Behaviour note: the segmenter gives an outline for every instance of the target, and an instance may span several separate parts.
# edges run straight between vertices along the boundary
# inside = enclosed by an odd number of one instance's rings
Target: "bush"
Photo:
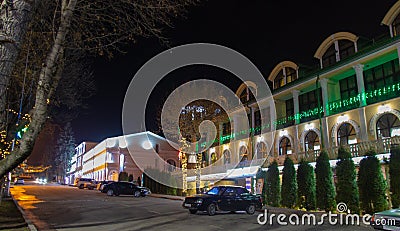
[[[391,149],[391,152],[389,165],[390,185],[391,198],[392,202],[392,208],[396,208],[400,207],[400,147],[396,147]]]
[[[366,153],[366,157],[361,160],[359,168],[358,179],[358,183],[361,209],[363,209],[365,213],[371,214],[378,211],[388,210],[388,203],[386,199],[386,183],[382,173],[380,161],[376,157],[376,152],[373,150],[371,150]]]
[[[327,211],[335,211],[336,207],[335,196],[335,189],[333,183],[333,177],[332,170],[330,164],[328,155],[326,151],[322,151],[317,159],[315,172],[316,174],[316,184],[317,204],[317,208]]]
[[[278,207],[280,203],[280,182],[278,164],[275,160],[269,167],[266,176],[266,185],[265,183],[266,188],[265,193],[266,191],[266,204],[271,206]]]
[[[281,205],[288,208],[294,208],[296,204],[296,196],[297,189],[296,174],[293,162],[289,157],[286,157],[284,164],[282,179],[281,196]]]
[[[128,173],[126,172],[120,172],[118,177],[118,181],[128,181],[129,177],[128,179]]]
[[[359,193],[356,178],[356,169],[353,161],[351,157],[351,153],[346,149],[344,147],[340,147],[338,151],[338,158],[339,160],[336,165],[336,177],[337,181],[336,188],[336,200],[339,204],[341,202],[346,203],[349,210],[353,213],[359,213]]]
[[[315,210],[316,206],[316,186],[314,172],[314,168],[306,161],[302,160],[299,164],[297,171],[297,175],[298,191],[297,190],[298,204],[300,209],[304,208],[308,210]]]

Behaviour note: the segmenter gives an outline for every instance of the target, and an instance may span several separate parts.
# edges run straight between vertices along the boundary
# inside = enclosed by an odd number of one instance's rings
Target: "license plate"
[[[187,207],[191,207],[191,204],[185,203],[184,206]]]

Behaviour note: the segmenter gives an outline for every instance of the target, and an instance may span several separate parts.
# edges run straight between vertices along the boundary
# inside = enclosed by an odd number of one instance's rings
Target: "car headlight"
[[[195,203],[197,204],[201,204],[203,201],[204,200],[200,198],[196,200]]]

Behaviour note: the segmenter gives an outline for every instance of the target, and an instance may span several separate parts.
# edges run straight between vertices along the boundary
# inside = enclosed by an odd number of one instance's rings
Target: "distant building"
[[[142,153],[145,155],[150,152],[150,149],[155,151],[166,162],[173,166],[177,166],[178,162],[178,152],[162,137],[150,132],[142,132],[116,137],[108,138],[89,149],[84,149],[85,145],[85,142],[81,144],[77,147],[77,157],[72,160],[77,166],[74,172],[74,178],[79,177],[83,177],[92,178],[98,181],[105,180],[109,180],[118,181],[119,172],[126,172],[133,175],[135,180],[139,177],[141,177],[143,172],[141,168],[140,169],[131,156]],[[156,165],[156,163],[151,163],[152,167]],[[143,168],[148,166],[140,166]],[[155,162],[159,160],[154,159]]]

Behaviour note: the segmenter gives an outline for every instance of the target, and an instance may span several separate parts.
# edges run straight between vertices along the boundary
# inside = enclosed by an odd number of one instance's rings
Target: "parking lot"
[[[40,230],[154,230],[188,230],[192,231],[201,230],[311,230],[371,230],[370,228],[353,226],[348,227],[342,226],[338,227],[330,226],[317,227],[301,226],[258,225],[257,221],[258,212],[254,215],[248,215],[244,212],[233,213],[221,213],[211,217],[205,214],[201,214],[192,215],[186,210],[181,207],[182,201],[151,197],[142,197],[136,198],[132,196],[128,196],[110,197],[95,190],[79,189],[75,187],[54,185],[22,185],[13,187],[12,193],[26,213],[26,215],[35,225]]]

